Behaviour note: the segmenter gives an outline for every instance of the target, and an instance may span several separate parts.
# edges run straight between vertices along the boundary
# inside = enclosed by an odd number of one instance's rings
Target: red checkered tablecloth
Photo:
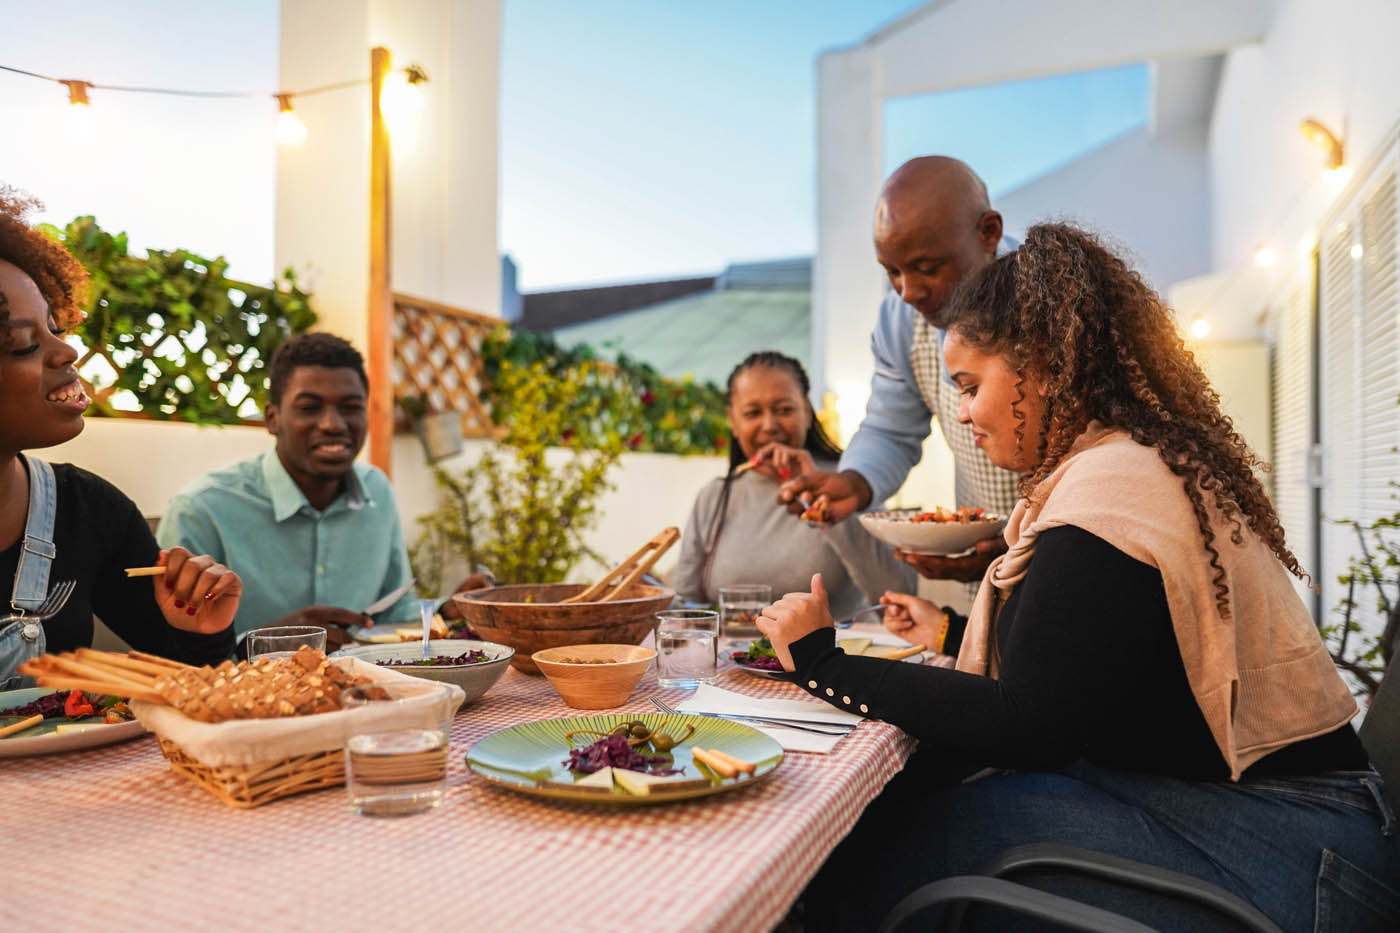
[[[435,811],[403,819],[375,820],[353,815],[341,788],[300,795],[248,810],[235,810],[168,770],[153,737],[84,752],[0,762],[0,808],[5,868],[0,874],[0,930],[318,929],[617,930],[768,930],[781,919],[808,879],[911,752],[912,740],[887,723],[865,722],[829,755],[789,753],[773,778],[750,789],[686,803],[620,808],[556,803],[491,786],[465,770],[464,752],[482,736],[523,721],[584,714],[566,707],[544,679],[511,670],[481,699],[456,716],[447,800]],[[718,685],[754,696],[806,696],[794,686],[750,676],[725,663]],[[648,694],[679,703],[687,691],[659,691],[650,672],[621,712],[651,712]]]

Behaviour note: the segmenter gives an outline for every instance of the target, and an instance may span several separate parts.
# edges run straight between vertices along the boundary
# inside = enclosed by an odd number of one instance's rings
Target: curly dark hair
[[[294,369],[303,366],[318,366],[330,368],[348,368],[354,370],[368,391],[368,380],[362,356],[349,342],[340,337],[324,332],[310,332],[297,335],[281,343],[274,353],[268,367],[269,389],[269,398],[272,404],[280,404],[281,397]]]
[[[1232,543],[1242,544],[1242,522],[1261,538],[1293,575],[1311,581],[1287,545],[1278,517],[1254,470],[1267,467],[1249,448],[1220,407],[1219,397],[1184,342],[1170,309],[1133,269],[1092,234],[1067,224],[1051,223],[1030,227],[1021,249],[998,258],[963,285],[949,306],[948,329],[975,348],[1004,356],[1016,371],[1044,377],[1046,401],[1035,467],[1020,480],[1024,496],[1057,467],[1092,419],[1127,432],[1139,443],[1153,448],[1181,482],[1191,502],[1211,565],[1217,605],[1224,617],[1229,618],[1228,590],[1207,507],[1211,504],[1230,526]],[[1024,438],[1024,423],[1017,428],[1018,438]]]
[[[707,585],[709,572],[724,527],[735,471],[745,460],[738,438],[731,429],[729,440],[729,463],[718,505],[706,534],[705,557],[702,585]],[[777,369],[788,372],[797,383],[804,399],[810,397],[810,379],[799,361],[776,351],[759,351],[750,354],[731,371],[726,382],[725,399],[727,406],[731,401],[736,380],[745,371],[758,367]],[[841,456],[842,450],[827,434],[814,413],[802,446],[816,458],[835,460]]]
[[[69,329],[81,320],[88,293],[88,274],[78,261],[61,245],[30,225],[27,220],[29,214],[42,208],[38,201],[8,186],[0,185],[0,259],[12,263],[33,280],[62,328]],[[6,295],[0,291],[0,350],[8,344],[9,336],[8,322],[9,313]]]

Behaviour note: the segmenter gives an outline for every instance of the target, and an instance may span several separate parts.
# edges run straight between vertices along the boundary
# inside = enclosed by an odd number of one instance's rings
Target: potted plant
[[[637,418],[636,403],[603,390],[612,376],[594,362],[583,362],[556,375],[540,362],[518,365],[505,361],[497,378],[512,405],[494,413],[506,426],[500,445],[490,445],[477,463],[458,473],[434,470],[442,494],[438,510],[419,519],[424,531],[409,552],[416,580],[435,592],[450,572],[463,572],[479,565],[489,566],[503,584],[560,582],[585,555],[604,562],[584,544],[584,535],[597,519],[597,500],[610,486],[606,477],[627,446],[617,427]]]
[[[456,455],[462,451],[463,439],[460,414],[455,411],[434,411],[430,402],[424,396],[410,395],[400,399],[398,404],[410,420],[414,431],[423,447],[427,461],[431,463]]]

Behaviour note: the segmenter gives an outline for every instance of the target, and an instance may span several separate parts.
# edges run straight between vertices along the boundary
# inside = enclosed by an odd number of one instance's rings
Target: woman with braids
[[[194,556],[181,547],[160,551],[137,506],[110,483],[70,464],[51,465],[24,451],[58,445],[80,434],[88,401],[73,365],[79,353],[63,336],[80,319],[87,288],[86,272],[63,247],[26,224],[25,216],[37,204],[0,185],[0,576],[10,603],[0,615],[18,617],[0,626],[0,690],[18,683],[17,667],[40,653],[66,651],[91,643],[94,613],[136,649],[195,663],[217,662],[230,655],[233,645],[232,622],[243,586],[239,576],[207,556]],[[55,585],[71,580],[77,585],[60,612],[46,619],[29,618]],[[159,564],[168,567],[164,577],[127,579],[123,568]]]
[[[1032,226],[1021,249],[997,259],[965,285],[954,302],[943,354],[963,398],[959,415],[993,463],[1022,474],[1020,500],[1005,530],[1009,551],[990,566],[966,624],[955,670],[845,656],[834,648],[822,579],[770,606],[758,622],[784,664],[811,693],[836,705],[893,723],[922,741],[923,750],[866,814],[805,896],[808,928],[866,928],[920,883],[976,871],[1004,849],[1037,841],[1077,845],[1195,875],[1240,895],[1289,930],[1344,929],[1398,928],[1400,864],[1391,811],[1350,722],[1356,709],[1289,577],[1303,575],[1255,473],[1257,465],[1179,334],[1171,313],[1134,271],[1090,234],[1064,224]],[[1200,928],[1181,904],[1057,879],[1043,885],[1165,929]],[[916,637],[948,622],[943,613],[926,603],[911,610]],[[1022,929],[1025,919],[1002,915],[999,927]]]
[[[778,594],[804,585],[814,571],[829,581],[832,610],[841,618],[876,600],[887,588],[912,593],[916,579],[913,571],[852,521],[823,529],[796,521],[775,502],[778,481],[808,471],[816,464],[835,465],[841,453],[816,421],[809,401],[809,379],[798,361],[774,351],[752,353],[731,372],[727,384],[727,409],[731,431],[728,475],[706,485],[697,496],[685,530],[674,586],[681,597],[707,603],[717,602],[719,586],[768,582]],[[754,468],[736,476],[739,465],[754,462]]]

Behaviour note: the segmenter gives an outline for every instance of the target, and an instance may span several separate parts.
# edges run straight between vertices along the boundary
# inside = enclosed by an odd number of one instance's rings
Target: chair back
[[[1400,803],[1400,674],[1394,673],[1400,662],[1389,664],[1379,689],[1372,700],[1363,723],[1359,730],[1359,736],[1373,764],[1385,783],[1389,799]]]

